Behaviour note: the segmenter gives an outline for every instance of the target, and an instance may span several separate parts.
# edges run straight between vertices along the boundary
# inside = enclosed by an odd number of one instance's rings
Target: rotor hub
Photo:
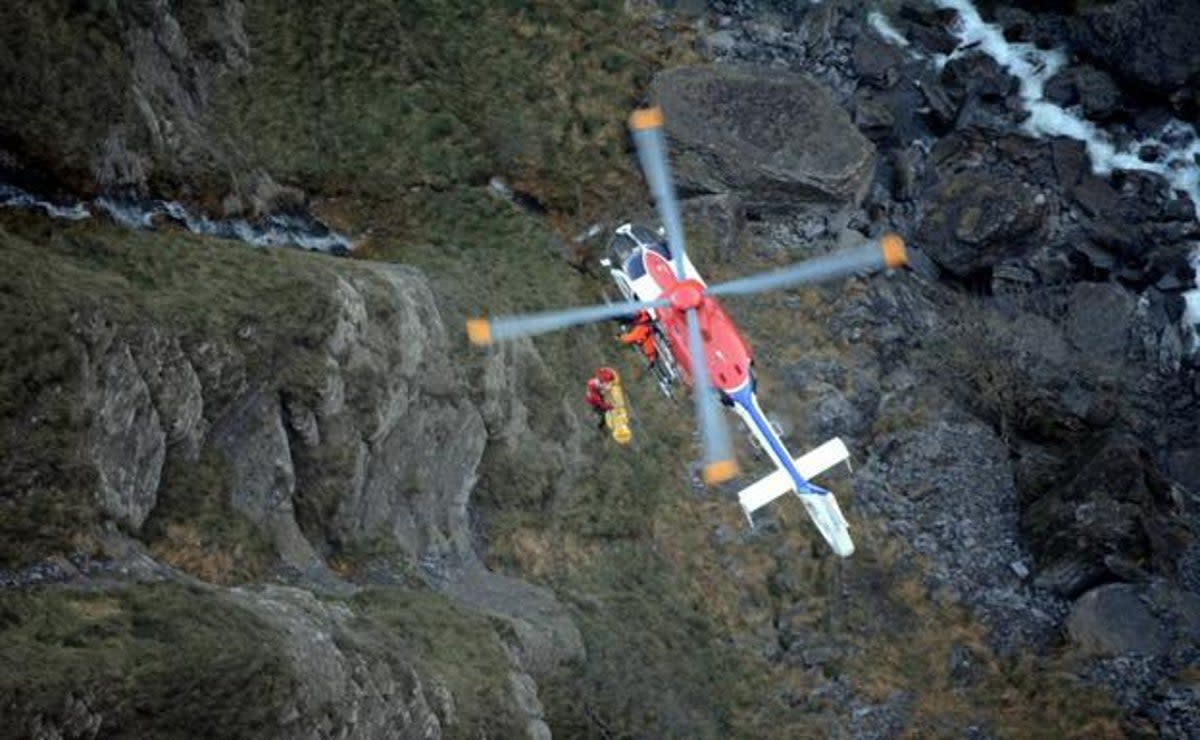
[[[683,311],[699,307],[704,297],[704,287],[698,280],[690,279],[677,283],[670,291],[668,298],[673,309]]]

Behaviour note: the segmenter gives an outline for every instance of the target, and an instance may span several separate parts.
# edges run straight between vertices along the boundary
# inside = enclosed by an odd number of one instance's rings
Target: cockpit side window
[[[623,264],[631,255],[637,251],[638,245],[636,241],[627,234],[616,234],[609,243],[609,254],[614,263],[619,264]]]
[[[624,270],[631,280],[635,280],[645,275],[646,271],[641,253],[635,253],[628,258],[624,264]]]

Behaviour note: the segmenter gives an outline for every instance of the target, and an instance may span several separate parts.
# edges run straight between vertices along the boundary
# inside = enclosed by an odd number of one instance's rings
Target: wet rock
[[[740,193],[749,203],[780,204],[801,200],[825,202],[857,202],[864,195],[874,171],[875,155],[873,146],[860,134],[826,89],[805,76],[769,70],[722,67],[690,67],[667,71],[655,78],[653,86],[665,113],[667,133],[671,140],[674,170],[684,192]]]
[[[1121,199],[1119,193],[1104,179],[1089,174],[1084,176],[1080,182],[1070,191],[1075,199],[1087,214],[1096,217],[1103,217],[1118,212],[1121,208]]]
[[[906,2],[901,5],[897,19],[904,34],[915,46],[931,54],[940,54],[947,55],[954,51],[959,45],[958,39],[948,30],[947,15],[955,13],[920,4]]]
[[[867,95],[860,95],[855,102],[853,119],[855,124],[869,136],[890,130],[895,123],[895,120],[887,106]]]
[[[914,83],[918,86],[936,125],[943,128],[948,127],[956,121],[961,105],[962,95],[947,87],[936,77],[931,73],[926,72]]]
[[[1193,81],[1200,66],[1200,40],[1193,31],[1200,26],[1200,6],[1193,2],[1176,2],[1172,0],[1121,0],[1117,2],[1091,6],[1081,13],[1080,21],[1074,26],[1074,44],[1079,53],[1090,58],[1127,82],[1147,90],[1160,93],[1173,93]]]
[[[1032,40],[1036,23],[1035,17],[1023,9],[1005,6],[996,9],[994,21],[1002,29],[1005,39],[1010,42],[1028,42]]]
[[[917,232],[917,239],[929,256],[942,267],[960,277],[1012,256],[1019,255],[1034,245],[1046,227],[1049,214],[1048,204],[1035,187],[1014,177],[969,171],[949,175],[935,190]]]
[[[1120,92],[1113,80],[1106,72],[1087,65],[1068,67],[1047,81],[1045,91],[1046,98],[1060,106],[1065,107],[1080,105],[1085,116],[1095,121],[1106,121],[1118,113],[1121,100]]]
[[[1091,172],[1086,147],[1083,142],[1059,137],[1051,140],[1051,148],[1053,163],[1059,185],[1064,188],[1070,188],[1078,183],[1085,173]]]
[[[944,66],[942,74],[942,82],[950,88],[963,91],[966,95],[977,99],[987,104],[1001,103],[1016,90],[1018,82],[1012,77],[991,57],[980,52],[972,52],[952,59]]]

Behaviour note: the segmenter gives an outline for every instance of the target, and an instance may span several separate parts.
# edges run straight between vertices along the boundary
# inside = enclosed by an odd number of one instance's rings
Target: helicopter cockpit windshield
[[[648,228],[640,224],[630,225],[629,232],[640,245],[658,253],[665,258],[671,260],[671,255],[670,251],[662,237]]]

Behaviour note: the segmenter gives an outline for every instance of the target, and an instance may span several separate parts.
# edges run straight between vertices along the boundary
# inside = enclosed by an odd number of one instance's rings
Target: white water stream
[[[1154,135],[1144,139],[1118,143],[1106,132],[1089,120],[1076,108],[1064,108],[1044,98],[1045,83],[1067,65],[1067,55],[1060,50],[1042,50],[1032,44],[1007,41],[999,27],[986,23],[970,0],[932,0],[938,7],[957,11],[958,21],[952,30],[961,46],[948,57],[938,56],[932,60],[939,67],[958,54],[976,50],[988,55],[1010,74],[1018,79],[1021,99],[1029,115],[1021,126],[1034,137],[1058,136],[1084,143],[1094,174],[1104,176],[1115,170],[1135,170],[1155,173],[1163,177],[1176,192],[1188,193],[1200,219],[1200,136],[1193,125],[1171,119]],[[1190,343],[1189,354],[1200,352],[1200,244],[1196,244],[1191,262],[1198,288],[1184,293],[1185,309],[1182,320],[1184,333]],[[909,42],[879,13],[871,13],[867,20],[883,39],[909,49]],[[1139,156],[1141,151],[1155,151],[1157,156],[1148,161]]]
[[[348,238],[330,229],[320,221],[308,215],[270,215],[259,221],[240,219],[216,220],[193,213],[179,203],[171,201],[120,199],[100,197],[89,205],[82,202],[56,203],[41,198],[14,186],[0,182],[0,207],[40,210],[53,217],[70,220],[90,219],[95,211],[102,212],[121,225],[140,230],[153,229],[164,220],[170,220],[197,234],[241,241],[257,246],[295,246],[310,250],[341,254],[348,253],[353,245]]]

